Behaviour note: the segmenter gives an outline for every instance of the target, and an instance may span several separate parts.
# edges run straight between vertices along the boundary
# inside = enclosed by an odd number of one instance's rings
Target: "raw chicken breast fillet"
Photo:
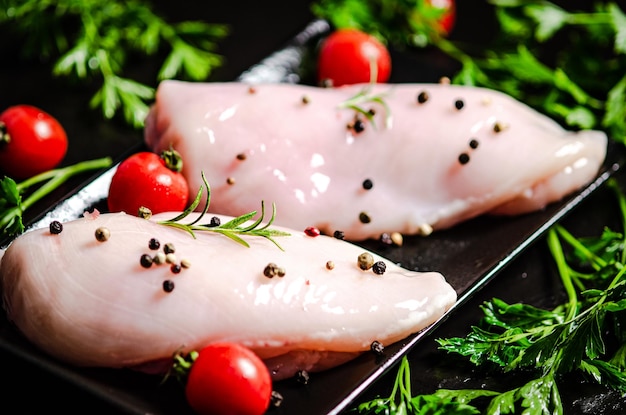
[[[275,379],[290,377],[298,370],[322,370],[344,362],[369,349],[373,340],[388,345],[422,329],[439,319],[456,301],[456,293],[439,272],[419,273],[406,270],[374,254],[375,261],[384,261],[387,270],[382,275],[360,269],[356,258],[366,250],[344,241],[326,236],[310,237],[303,232],[284,229],[291,235],[274,237],[283,251],[269,240],[258,236],[243,236],[251,247],[246,247],[222,235],[210,232],[196,232],[196,240],[185,231],[154,223],[157,216],[169,219],[176,215],[158,215],[149,220],[122,213],[93,215],[66,223],[61,234],[53,234],[47,229],[32,230],[18,237],[6,250],[0,264],[1,287],[7,316],[29,340],[58,359],[80,366],[107,367],[162,368],[158,362],[169,364],[174,353],[193,350],[215,341],[239,342],[249,347],[266,361]],[[145,254],[156,256],[148,244],[153,237],[162,245],[173,243],[176,264],[184,260],[192,264],[178,273],[171,272],[170,263],[143,268],[139,259]],[[270,262],[285,270],[284,276],[266,277],[263,272]],[[104,242],[96,241],[95,232],[101,226],[110,230],[110,238]],[[174,282],[174,289],[169,293],[162,287],[165,280]],[[327,261],[333,261],[334,267],[327,268]]]
[[[196,83],[164,81],[159,86],[155,103],[146,121],[145,141],[150,149],[157,152],[173,147],[183,155],[184,173],[193,189],[201,186],[201,170],[207,175],[213,193],[212,212],[237,216],[254,209],[260,200],[278,205],[278,224],[297,229],[315,226],[328,234],[340,229],[349,240],[361,240],[396,231],[406,234],[428,233],[486,213],[515,215],[540,209],[589,183],[598,172],[606,154],[607,136],[599,131],[569,132],[547,117],[504,94],[489,89],[441,84],[387,84],[347,86],[333,89],[288,84]]]

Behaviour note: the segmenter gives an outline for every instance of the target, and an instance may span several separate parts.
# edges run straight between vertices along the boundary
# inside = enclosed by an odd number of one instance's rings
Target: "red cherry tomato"
[[[15,179],[24,179],[57,167],[65,156],[68,145],[68,140],[65,131],[59,122],[49,114],[38,108],[27,105],[17,105],[7,108],[0,116],[0,170],[7,175]]]
[[[318,59],[318,79],[320,83],[331,81],[333,86],[339,86],[347,84],[364,83],[370,82],[374,71],[376,71],[376,82],[383,83],[388,81],[391,71],[391,58],[388,50],[385,45],[373,36],[356,29],[340,29],[330,34],[321,44]]]
[[[207,414],[216,415],[226,414],[233,415],[263,415],[269,407],[272,389],[272,383],[269,371],[261,359],[248,348],[234,343],[216,343],[207,346],[201,350],[192,365],[188,376],[185,391],[187,402],[198,413],[203,415]]]
[[[187,206],[189,191],[187,181],[180,171],[182,162],[177,152],[173,151],[167,151],[160,155],[152,152],[140,152],[132,155],[120,163],[111,180],[107,201],[109,211],[114,212],[123,211],[132,215],[137,215],[140,207],[149,208],[153,214],[170,211],[183,211]]]
[[[456,13],[455,0],[427,0],[432,6],[439,9],[443,9],[443,13],[439,19],[439,26],[441,33],[445,34],[449,34],[453,28],[455,23],[456,17]]]

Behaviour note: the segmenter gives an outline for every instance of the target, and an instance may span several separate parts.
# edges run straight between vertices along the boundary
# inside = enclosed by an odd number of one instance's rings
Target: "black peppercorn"
[[[151,238],[148,245],[150,250],[158,250],[160,247],[160,242],[155,238]]]
[[[373,188],[373,181],[370,179],[365,179],[362,184],[362,186],[365,190],[369,190]]]
[[[470,160],[470,158],[468,154],[467,153],[463,153],[459,155],[458,159],[459,163],[463,165],[468,163]]]
[[[366,224],[371,222],[371,217],[365,212],[361,212],[359,215],[359,219],[361,223]]]
[[[493,130],[495,133],[499,133],[503,131],[506,127],[506,125],[502,123],[498,122],[496,122],[493,126]]]
[[[167,254],[173,253],[175,252],[175,248],[173,244],[171,243],[166,243],[164,247],[164,252]]]
[[[365,125],[363,121],[359,119],[356,119],[353,125],[353,128],[356,133],[360,133],[364,131],[365,129]]]
[[[49,226],[50,233],[53,234],[59,234],[62,232],[63,228],[63,226],[61,222],[57,221],[52,221]]]
[[[384,346],[379,341],[375,340],[371,343],[370,348],[370,349],[374,354],[378,355],[382,355],[384,351]]]
[[[175,287],[175,285],[173,281],[169,280],[165,280],[163,283],[163,290],[168,293],[173,291]]]
[[[210,221],[209,227],[215,227],[220,226],[221,222],[220,218],[216,216],[213,216]]]
[[[285,275],[285,270],[274,263],[270,263],[264,268],[263,273],[267,278],[272,278],[276,276],[280,277],[284,277]]]
[[[141,266],[145,268],[149,268],[151,267],[153,263],[153,259],[150,255],[146,254],[143,254],[140,258],[140,262]]]
[[[372,269],[375,274],[380,275],[384,274],[386,270],[386,264],[382,261],[378,261],[373,264]]]

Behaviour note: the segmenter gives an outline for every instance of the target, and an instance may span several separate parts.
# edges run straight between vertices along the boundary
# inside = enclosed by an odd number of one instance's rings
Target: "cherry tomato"
[[[65,156],[68,146],[68,140],[65,130],[54,117],[40,109],[29,105],[18,105],[7,108],[0,116],[0,170],[14,179],[24,179],[54,168],[58,166]]]
[[[260,358],[248,348],[234,343],[215,343],[207,346],[201,350],[192,365],[188,376],[185,391],[187,402],[199,414],[219,415],[223,414],[238,415],[261,415],[265,413],[269,406],[272,390],[272,383],[269,371]]]
[[[160,155],[152,152],[140,152],[132,155],[120,163],[111,180],[107,201],[109,211],[114,212],[122,211],[137,216],[140,207],[147,207],[153,214],[170,211],[183,211],[187,206],[189,191],[187,181],[180,171],[182,167],[182,162],[178,153],[172,150],[167,150]]]
[[[347,84],[364,83],[370,82],[374,71],[376,71],[376,82],[383,83],[388,81],[391,71],[391,58],[388,50],[384,44],[374,37],[357,29],[339,29],[328,36],[321,44],[318,59],[318,80],[321,84],[327,81],[332,82],[332,86],[339,86]]]
[[[455,0],[427,0],[432,6],[444,10],[444,11],[438,22],[440,27],[441,33],[445,34],[449,34],[453,28],[455,23],[456,17],[456,13]]]

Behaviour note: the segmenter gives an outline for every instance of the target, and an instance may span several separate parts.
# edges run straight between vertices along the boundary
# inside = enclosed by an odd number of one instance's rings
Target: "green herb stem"
[[[63,168],[53,169],[36,175],[17,184],[11,179],[6,177],[0,181],[0,235],[15,235],[21,233],[24,229],[22,221],[22,214],[36,203],[56,189],[70,178],[88,171],[103,169],[111,166],[112,162],[110,156],[98,159],[81,162]],[[23,199],[22,197],[30,188],[41,183],[45,183]]]
[[[585,26],[598,25],[608,25],[613,23],[613,19],[610,13],[602,12],[595,12],[588,13],[579,12],[575,13],[567,13],[564,19],[566,24],[571,25]]]
[[[566,262],[556,235],[550,235],[551,234],[556,232],[562,238],[588,260],[592,267],[597,271],[607,266],[607,262],[587,248],[584,244],[561,225],[556,225],[549,233],[549,242],[553,240],[558,244],[558,250],[559,250],[557,263],[558,261],[564,266],[566,266]]]
[[[34,185],[42,182],[47,181],[44,185],[40,187],[30,195],[22,202],[23,210],[27,209],[47,195],[70,178],[88,171],[103,169],[111,166],[112,160],[110,157],[108,157],[80,162],[66,167],[50,170],[37,175],[18,183],[17,187],[20,192],[23,192]]]
[[[561,280],[568,298],[568,302],[566,306],[568,311],[566,318],[567,321],[572,320],[576,314],[578,309],[578,299],[576,290],[572,281],[571,274],[564,255],[562,247],[560,243],[556,231],[553,229],[549,229],[547,237],[548,245],[553,256],[558,269]]]
[[[619,184],[615,178],[611,177],[606,184],[613,192],[617,199],[619,210],[620,208],[621,215],[620,215],[622,223],[622,229],[626,230],[626,196],[620,189]],[[621,250],[621,262],[622,264],[626,263],[626,249]],[[624,231],[622,244],[626,247],[626,233]]]
[[[443,52],[448,56],[461,63],[462,65],[467,66],[473,64],[474,60],[471,56],[458,47],[452,42],[441,36],[435,36],[432,40],[433,45]]]

